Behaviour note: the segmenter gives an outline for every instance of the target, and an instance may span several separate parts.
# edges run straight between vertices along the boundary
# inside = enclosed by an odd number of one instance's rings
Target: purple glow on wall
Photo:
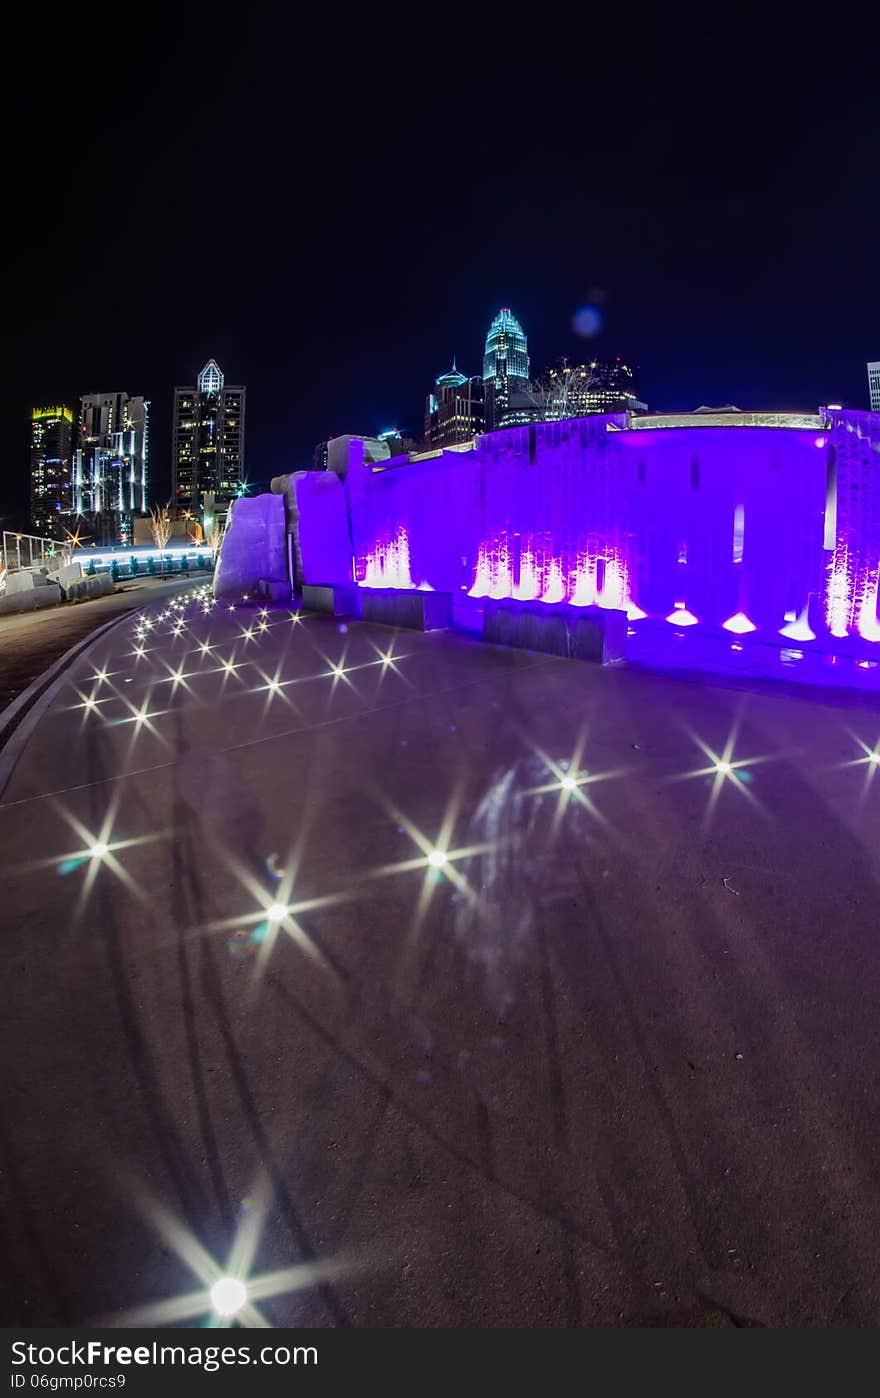
[[[878,614],[878,566],[864,559],[843,540],[839,540],[829,564],[826,597],[826,620],[831,635],[838,638],[848,636],[854,629],[865,641],[880,642],[880,620]]]
[[[409,539],[405,526],[399,525],[392,539],[378,542],[365,558],[363,577],[360,581],[360,585],[371,588],[388,588],[412,590],[416,585],[411,577]]]
[[[826,621],[831,635],[838,638],[844,637],[848,634],[854,608],[854,581],[849,563],[848,550],[845,542],[840,540],[828,565],[828,577],[826,589]]]
[[[674,626],[691,626],[699,624],[699,618],[687,609],[683,601],[679,601],[676,605],[674,609],[665,619]]]
[[[504,537],[479,545],[474,581],[468,595],[475,598],[511,598],[524,601],[539,600],[548,604],[566,602],[576,606],[597,606],[627,610],[630,619],[638,619],[646,614],[629,598],[627,564],[610,549],[603,556],[585,551],[578,555],[576,566],[567,576],[560,560],[553,551],[553,539],[538,545],[531,535],[528,542],[519,549],[518,576],[516,566],[517,551]]]
[[[512,573],[509,549],[503,540],[492,544],[480,543],[475,568],[475,581],[469,592],[471,596],[479,598],[487,597],[495,599],[508,598],[512,596]],[[532,588],[531,596],[537,597],[538,593],[537,579],[530,576],[525,583],[526,589]]]
[[[787,624],[780,628],[779,634],[790,639],[804,641],[816,640],[816,634],[809,625],[808,614],[808,608],[805,607],[801,613],[797,614],[794,610],[786,614]]]
[[[736,634],[744,634],[755,631],[757,627],[743,612],[739,611],[722,623],[723,628]]]
[[[295,536],[297,543],[296,553],[303,575],[295,580],[301,584],[303,580],[320,584],[331,582],[343,583],[352,581],[352,552],[345,493],[342,483],[333,472],[298,472],[292,476],[286,498],[288,527]]]
[[[825,620],[831,635],[838,638],[856,634],[869,643],[880,643],[880,618],[878,614],[878,581],[880,577],[880,414],[828,411],[834,425],[828,440],[830,454],[829,483],[834,485],[834,550],[827,568]]]
[[[871,642],[880,642],[880,568],[875,568],[872,574],[866,574],[857,620],[858,631],[862,638]]]
[[[486,598],[626,608],[631,623],[647,616],[681,625],[825,644],[880,642],[877,608],[880,576],[880,415],[827,410],[826,419],[802,417],[799,425],[630,427],[626,416],[594,417],[485,433],[475,450],[412,463],[391,463],[387,471],[350,473],[347,484],[357,581],[364,586],[428,587]]]

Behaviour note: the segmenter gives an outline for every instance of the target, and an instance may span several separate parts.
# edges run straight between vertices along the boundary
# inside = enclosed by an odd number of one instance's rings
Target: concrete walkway
[[[64,604],[46,610],[0,617],[0,712],[57,659],[79,641],[118,615],[192,588],[192,579],[177,577],[167,579],[147,577],[117,584],[116,592],[104,597]]]
[[[382,1326],[697,1324],[876,1325],[880,1319],[880,762],[880,715],[873,711],[493,649],[456,634],[417,635],[246,605],[230,611],[191,599],[182,610],[120,623],[79,660],[28,744],[0,804],[4,875],[2,909],[4,1323],[79,1324],[109,1315],[142,1322],[203,1319],[208,1285],[224,1269],[250,1279],[249,1323]]]

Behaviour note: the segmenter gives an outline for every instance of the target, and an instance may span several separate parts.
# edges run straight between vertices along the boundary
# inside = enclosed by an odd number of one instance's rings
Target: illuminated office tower
[[[870,411],[880,413],[880,361],[867,363],[867,367],[869,386],[869,399]]]
[[[133,530],[132,519],[147,512],[147,473],[149,449],[149,402],[142,397],[131,397],[125,392],[88,394],[81,398],[78,442],[74,460],[74,511],[86,519],[93,542],[106,545],[131,543]]]
[[[425,411],[425,439],[430,445],[441,447],[469,441],[485,429],[485,401],[483,380],[478,376],[469,378],[460,372],[454,362],[452,369],[436,379],[433,391],[427,396]]]
[[[509,308],[503,307],[491,323],[485,345],[483,378],[485,383],[486,421],[489,430],[521,421],[530,421],[529,405],[525,398],[529,385],[529,358],[526,336],[520,324]]]
[[[212,495],[217,508],[224,513],[231,501],[244,492],[244,445],[246,390],[242,385],[227,385],[216,361],[210,360],[200,373],[195,387],[175,387],[172,452],[172,503],[178,514],[201,515],[206,495]]]
[[[33,408],[32,414],[31,457],[31,524],[35,534],[63,540],[73,517],[73,452],[75,417],[73,410],[65,404]]]

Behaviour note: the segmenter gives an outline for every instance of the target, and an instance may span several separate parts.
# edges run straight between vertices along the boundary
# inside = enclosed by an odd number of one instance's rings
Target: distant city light
[[[196,557],[200,554],[210,556],[211,551],[203,544],[191,544],[167,545],[159,548],[154,545],[138,545],[106,549],[92,548],[88,550],[89,566],[93,563],[97,566],[109,566],[114,562],[127,565],[135,558],[140,562],[152,559],[178,559],[188,556]]]

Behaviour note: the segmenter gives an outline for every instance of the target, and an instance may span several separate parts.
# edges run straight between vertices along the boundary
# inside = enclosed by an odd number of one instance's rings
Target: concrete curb
[[[0,713],[0,800],[4,794],[18,761],[39,721],[50,706],[65,680],[66,672],[75,661],[110,630],[144,608],[134,608],[121,613],[75,644],[52,664]],[[4,734],[24,710],[25,715],[6,741]]]

